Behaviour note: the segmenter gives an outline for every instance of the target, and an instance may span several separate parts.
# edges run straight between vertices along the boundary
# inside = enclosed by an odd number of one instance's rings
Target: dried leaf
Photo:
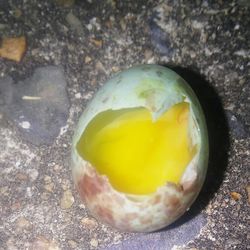
[[[236,201],[240,199],[241,197],[241,195],[239,193],[235,192],[231,192],[230,194],[232,198]]]
[[[24,36],[20,36],[22,37],[12,38],[4,38],[2,39],[2,43],[0,49],[0,57],[1,57],[16,61],[16,62],[20,62],[25,52],[26,48],[26,40]]]
[[[95,46],[100,48],[101,46],[102,48],[102,42],[103,44],[102,40],[95,39],[91,38],[90,40]]]
[[[85,63],[89,63],[91,60],[92,62],[92,58],[88,56],[86,56],[85,59]]]

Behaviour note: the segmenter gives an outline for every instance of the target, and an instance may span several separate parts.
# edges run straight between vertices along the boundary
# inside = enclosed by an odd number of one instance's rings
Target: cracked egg
[[[87,206],[92,215],[100,221],[122,231],[137,232],[148,232],[158,230],[172,223],[188,210],[200,191],[205,178],[208,159],[208,140],[206,124],[203,112],[196,96],[188,84],[177,74],[168,68],[156,65],[139,65],[119,73],[104,84],[102,88],[98,91],[81,116],[73,139],[72,150],[72,157],[73,179],[81,197]]]

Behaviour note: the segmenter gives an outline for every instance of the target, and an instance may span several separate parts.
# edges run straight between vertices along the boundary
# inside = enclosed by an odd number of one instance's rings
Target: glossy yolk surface
[[[118,111],[111,110],[105,111],[97,115],[88,125],[80,139],[77,145],[77,149],[80,155],[94,166],[100,174],[108,176],[110,182],[115,189],[122,192],[133,194],[146,194],[154,192],[158,187],[163,185],[168,181],[178,183],[187,165],[192,158],[195,152],[195,148],[189,145],[188,128],[188,119],[190,111],[188,103],[183,102],[173,106],[153,123],[150,111],[144,108],[135,108],[116,110]]]

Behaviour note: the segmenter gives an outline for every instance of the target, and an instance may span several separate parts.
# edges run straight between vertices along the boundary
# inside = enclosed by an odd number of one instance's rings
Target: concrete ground
[[[249,249],[250,243],[249,225],[250,187],[249,165],[250,145],[250,5],[248,0],[230,1],[176,1],[172,0],[158,1],[74,0],[0,0],[0,81],[0,166],[1,170],[0,189],[1,218],[0,249],[105,249],[109,250],[128,249],[162,250],[175,249]],[[72,180],[70,166],[70,151],[72,135],[80,115],[93,95],[107,79],[116,72],[134,65],[144,63],[153,63],[169,66],[189,82],[198,96],[205,112],[209,131],[210,145],[210,157],[208,175],[203,189],[197,200],[188,212],[174,224],[160,231],[147,234],[121,233],[96,221],[88,212],[75,190]],[[4,38],[24,36],[27,43],[25,53],[19,62],[8,59],[8,50],[4,49]]]

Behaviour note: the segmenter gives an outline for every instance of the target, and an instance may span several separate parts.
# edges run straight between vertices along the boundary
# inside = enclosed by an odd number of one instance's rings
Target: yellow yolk
[[[189,103],[183,102],[173,106],[153,123],[150,111],[144,108],[134,108],[118,110],[117,111],[111,110],[105,111],[97,115],[88,125],[80,139],[77,145],[77,149],[80,155],[94,166],[100,174],[106,175],[114,188],[119,191],[134,194],[146,194],[154,192],[158,187],[163,185],[168,182],[178,183],[186,167],[191,160],[195,152],[195,147],[191,146],[188,134],[188,119],[190,111]]]

